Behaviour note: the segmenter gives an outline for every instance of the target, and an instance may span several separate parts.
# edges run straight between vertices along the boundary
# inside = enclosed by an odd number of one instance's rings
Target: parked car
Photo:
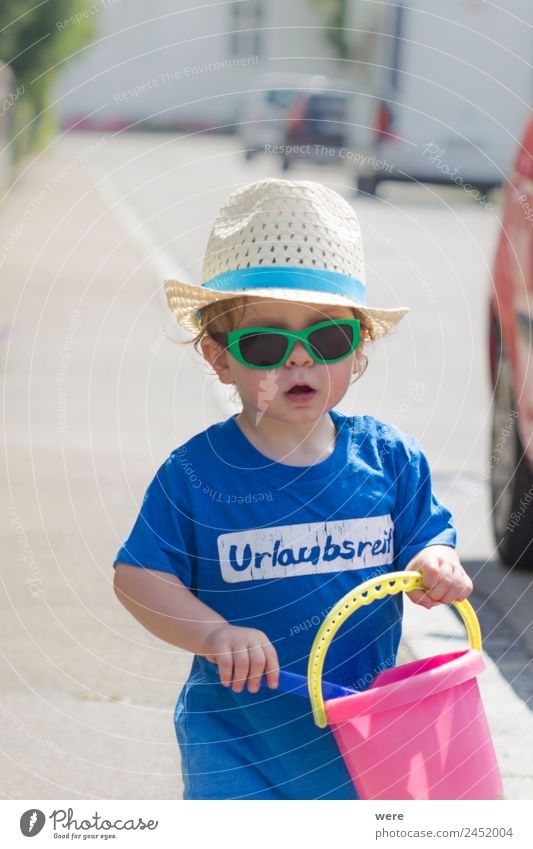
[[[369,96],[364,98],[357,145],[364,153],[354,177],[359,193],[373,195],[381,181],[419,181],[424,183],[467,185],[469,194],[484,200],[492,189],[501,185],[511,166],[516,140],[527,116],[533,85],[531,62],[531,27],[533,23],[533,5],[527,0],[506,0],[505,5],[464,0],[448,0],[437,17],[425,0],[404,0],[387,5],[376,41],[375,75],[369,86]]]
[[[489,305],[488,333],[490,374],[493,391],[492,430],[490,455],[492,523],[496,542],[501,559],[508,567],[533,567],[533,112],[526,125],[504,195],[503,215],[493,269],[493,284]]]
[[[256,75],[249,91],[244,96],[242,109],[239,115],[239,132],[246,161],[250,160],[258,154],[268,152],[270,146],[278,146],[283,143],[285,136],[285,121],[289,111],[301,90],[311,87],[316,84],[317,76],[306,74],[294,74],[275,72]]]
[[[287,170],[293,160],[298,159],[326,164],[338,163],[345,159],[349,149],[351,134],[353,94],[348,90],[339,90],[338,85],[332,82],[320,90],[300,92],[293,102],[285,123],[285,134],[281,152],[283,169]],[[340,85],[354,85],[340,82]]]

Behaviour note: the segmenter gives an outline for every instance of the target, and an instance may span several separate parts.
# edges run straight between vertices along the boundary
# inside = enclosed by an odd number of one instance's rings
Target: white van
[[[499,6],[480,0],[448,0],[447,4],[434,0],[406,0],[385,6],[376,43],[375,76],[366,93],[360,92],[358,127],[354,128],[353,145],[358,151],[356,182],[359,192],[373,195],[382,180],[411,180],[433,183],[453,183],[473,189],[482,197],[505,180],[533,100],[533,0],[508,0]]]

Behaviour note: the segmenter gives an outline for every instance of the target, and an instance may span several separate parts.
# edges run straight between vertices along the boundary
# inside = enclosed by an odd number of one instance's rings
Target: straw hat
[[[205,254],[201,286],[170,279],[163,281],[168,304],[182,327],[196,334],[201,328],[200,308],[216,301],[242,296],[317,304],[357,307],[364,316],[372,337],[377,338],[389,332],[409,310],[405,307],[389,309],[367,307],[363,245],[359,221],[352,207],[336,192],[317,182],[266,178],[246,185],[231,193],[221,208],[211,230]]]

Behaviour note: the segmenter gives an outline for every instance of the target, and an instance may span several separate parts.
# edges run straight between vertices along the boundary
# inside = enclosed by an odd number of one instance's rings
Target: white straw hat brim
[[[197,316],[198,310],[212,303],[233,298],[257,298],[334,306],[343,306],[355,308],[361,313],[372,338],[376,339],[388,334],[409,311],[407,307],[386,309],[363,306],[356,301],[341,295],[305,289],[261,288],[233,290],[224,292],[211,290],[206,286],[181,282],[174,279],[165,279],[164,284],[168,305],[182,328],[196,334],[203,328]]]

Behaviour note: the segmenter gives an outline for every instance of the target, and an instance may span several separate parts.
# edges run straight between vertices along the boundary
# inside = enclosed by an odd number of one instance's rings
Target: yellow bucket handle
[[[347,593],[330,611],[317,632],[310,653],[308,665],[308,686],[314,721],[319,728],[327,727],[327,720],[322,692],[322,672],[327,651],[333,638],[343,622],[362,606],[368,605],[376,599],[402,592],[409,592],[416,589],[425,589],[421,573],[416,571],[404,571],[400,572],[390,572],[368,580],[355,589]],[[470,647],[481,652],[481,634],[478,620],[474,610],[467,600],[452,602],[460,614],[467,629]]]

